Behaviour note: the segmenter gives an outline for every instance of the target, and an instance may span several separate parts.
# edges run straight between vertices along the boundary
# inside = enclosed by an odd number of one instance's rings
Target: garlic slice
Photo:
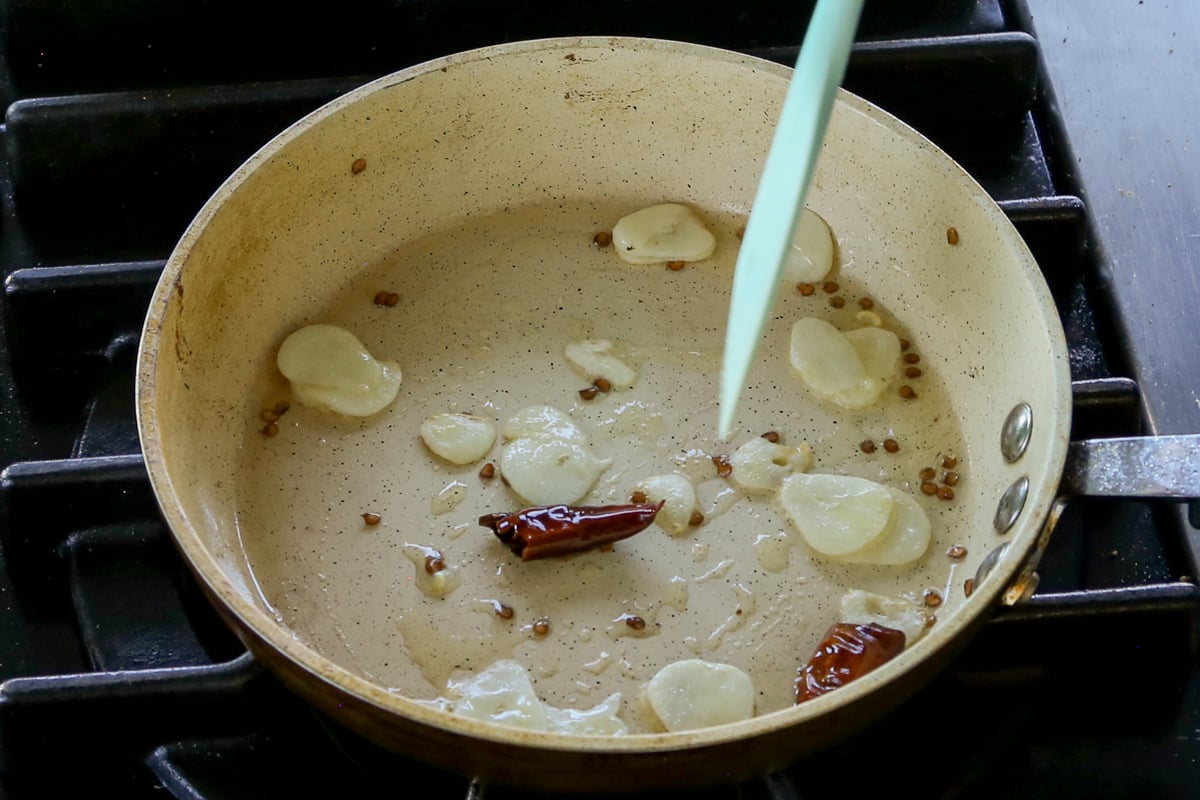
[[[842,595],[840,621],[855,624],[866,624],[875,623],[882,626],[902,631],[906,638],[906,646],[910,646],[922,636],[928,626],[925,611],[906,597],[884,595],[859,589],[853,589]]]
[[[395,399],[401,382],[401,369],[394,361],[377,361],[354,334],[335,325],[314,324],[297,329],[285,339],[277,353],[276,362],[281,373],[289,380],[295,399],[302,404],[350,416],[365,417],[381,411]]]
[[[909,564],[921,558],[928,549],[932,537],[931,524],[926,514],[915,498],[900,490],[890,488],[895,504],[894,520],[890,531],[875,542],[860,550],[844,556],[842,560],[853,563],[895,566]]]
[[[665,203],[644,208],[621,218],[612,230],[614,248],[621,259],[632,264],[650,264],[674,261],[698,261],[709,257],[715,249],[716,240],[695,212],[688,206],[676,203]]]
[[[606,468],[612,464],[611,460],[597,458],[585,444],[551,435],[541,434],[514,439],[505,446],[501,456],[500,469],[507,484],[516,494],[533,505],[569,504],[578,501],[589,491]]]
[[[555,708],[544,703],[537,695],[526,669],[518,662],[505,659],[496,662],[469,679],[448,681],[448,694],[453,696],[447,703],[455,714],[472,719],[529,730],[586,735],[624,735],[628,729],[618,716],[621,694],[614,693],[591,709],[581,711]]]
[[[803,383],[819,395],[834,399],[841,393],[851,390],[862,382],[866,376],[862,361],[852,343],[831,324],[818,318],[810,317],[798,320],[792,327],[789,361],[792,368]]]
[[[549,731],[553,732],[586,735],[613,736],[627,734],[627,726],[618,716],[622,695],[614,692],[603,701],[592,708],[586,710],[562,709],[546,705],[547,723]]]
[[[844,337],[851,343],[863,364],[864,378],[857,386],[840,394],[837,399],[840,405],[850,409],[863,408],[878,400],[895,372],[901,357],[901,349],[899,337],[891,331],[871,326],[845,332]]]
[[[826,321],[816,318],[803,318],[793,325],[790,343],[789,362],[798,379],[816,394],[847,409],[861,409],[877,401],[894,373],[900,358],[900,338],[889,330],[870,326],[843,333]]]
[[[795,473],[783,479],[778,496],[783,511],[810,547],[820,554],[831,557],[844,557],[871,545],[890,531],[896,504],[893,493],[885,486],[863,478],[842,475]]]
[[[775,492],[785,476],[794,472],[805,472],[811,467],[813,459],[811,448],[806,442],[797,447],[791,447],[760,437],[755,437],[738,446],[729,458],[732,469],[730,479],[740,488],[753,492]]]
[[[677,536],[687,531],[691,526],[692,515],[698,510],[697,498],[694,486],[689,479],[682,475],[673,473],[653,476],[643,479],[636,487],[645,494],[648,502],[652,503],[665,502],[655,518],[655,524],[671,536]]]
[[[824,219],[806,206],[799,217],[791,245],[784,262],[783,277],[788,283],[805,282],[811,283],[823,280],[833,268],[834,250],[834,239],[832,231]]]
[[[707,662],[699,659],[686,659],[669,664],[659,671],[645,686],[644,696],[650,708],[668,732],[691,730],[750,719],[754,713],[754,689],[750,677],[740,669],[731,665]]]
[[[530,730],[545,731],[548,723],[545,707],[537,695],[523,666],[515,661],[501,660],[469,679],[448,682],[448,690],[452,697],[454,713],[467,718]]]
[[[501,454],[500,470],[509,488],[522,498],[534,505],[569,504],[582,498],[611,463],[611,459],[600,459],[593,454],[588,437],[567,414],[549,405],[534,405],[519,410],[502,425],[501,435],[507,441]]]
[[[565,348],[565,357],[589,382],[601,378],[608,380],[614,388],[622,389],[627,388],[636,381],[637,372],[614,354],[614,345],[609,339],[591,339],[567,344]]]
[[[571,441],[584,445],[588,445],[588,437],[565,412],[548,405],[537,405],[523,408],[511,416],[502,426],[501,434],[506,442],[519,438],[536,435],[548,435],[567,441]]]
[[[461,465],[473,463],[485,457],[495,442],[496,430],[493,421],[478,416],[461,413],[445,413],[432,416],[423,421],[419,430],[420,437],[431,452],[452,463]]]

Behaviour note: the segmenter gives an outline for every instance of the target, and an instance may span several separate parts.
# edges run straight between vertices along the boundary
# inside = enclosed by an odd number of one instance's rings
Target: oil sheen
[[[655,730],[639,695],[644,684],[669,663],[693,657],[735,665],[752,676],[758,715],[791,706],[796,674],[838,614],[840,597],[852,587],[918,599],[927,587],[945,588],[952,566],[944,554],[962,520],[956,503],[920,493],[918,472],[955,453],[964,492],[970,484],[969,462],[936,363],[919,362],[920,377],[904,378],[904,363],[877,404],[851,412],[814,398],[787,365],[790,328],[800,317],[817,316],[845,331],[866,324],[861,299],[919,355],[922,331],[902,328],[855,271],[855,242],[838,241],[833,290],[806,294],[782,286],[727,442],[717,439],[718,378],[740,217],[699,208],[718,245],[712,256],[674,271],[661,264],[629,264],[591,240],[634,207],[549,204],[448,223],[378,263],[364,264],[355,284],[306,320],[340,325],[355,334],[376,358],[396,361],[405,376],[395,402],[378,414],[359,420],[293,404],[270,438],[249,427],[238,466],[238,529],[263,601],[299,639],[332,660],[393,691],[422,701],[444,696],[448,680],[512,657],[525,665],[542,700],[557,707],[585,709],[620,691],[623,717],[632,732]],[[481,478],[483,463],[499,463],[500,440],[480,463],[456,466],[429,453],[417,435],[423,419],[442,412],[470,413],[497,423],[531,405],[551,405],[570,416],[609,465],[580,505],[627,503],[639,479],[674,472],[694,482],[704,522],[675,537],[654,526],[607,549],[523,563],[478,522],[479,516],[523,507],[500,477]],[[922,560],[903,567],[838,564],[809,552],[769,495],[746,493],[718,474],[712,459],[770,430],[789,446],[809,442],[814,471],[861,476],[912,493],[931,519],[934,540]],[[633,385],[585,400],[579,392],[590,384],[563,357],[566,345],[589,337],[613,340],[638,372]],[[289,398],[286,379],[266,375],[258,408]],[[424,565],[431,555],[443,559],[449,574],[432,584]],[[375,305],[371,298],[385,289],[401,297],[393,307]],[[363,523],[366,511],[381,515],[377,525]],[[900,397],[901,384],[911,385],[917,397]]]

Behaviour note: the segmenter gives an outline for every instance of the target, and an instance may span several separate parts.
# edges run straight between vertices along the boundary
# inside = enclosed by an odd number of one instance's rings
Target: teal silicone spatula
[[[782,270],[805,199],[838,89],[843,80],[864,0],[817,0],[801,47],[752,206],[736,264],[725,340],[720,389],[719,437],[726,438],[732,429],[736,406],[780,284]]]

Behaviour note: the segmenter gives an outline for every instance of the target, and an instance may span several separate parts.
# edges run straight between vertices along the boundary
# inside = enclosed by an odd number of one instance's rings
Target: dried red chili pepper
[[[599,506],[578,506],[560,505],[528,508],[512,513],[496,513],[479,517],[479,524],[491,528],[498,538],[525,561],[577,552],[633,536],[651,525],[664,502],[656,504],[642,504]]]
[[[796,704],[801,703],[845,685],[892,659],[904,650],[906,638],[903,632],[873,623],[861,624],[839,622],[830,627],[808,663],[801,669],[796,682]]]

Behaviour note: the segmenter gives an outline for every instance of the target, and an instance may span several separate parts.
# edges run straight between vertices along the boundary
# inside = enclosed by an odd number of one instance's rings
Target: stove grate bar
[[[47,766],[47,753],[58,754],[69,763],[103,763],[115,758],[140,758],[154,746],[186,736],[225,736],[251,731],[278,699],[278,691],[249,653],[227,662],[208,666],[12,678],[0,684],[0,771],[8,773]]]

